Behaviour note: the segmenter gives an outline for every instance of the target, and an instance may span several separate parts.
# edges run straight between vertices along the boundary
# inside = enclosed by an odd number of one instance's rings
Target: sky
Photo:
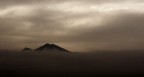
[[[45,43],[53,43],[72,51],[82,51],[103,50],[139,50],[143,49],[144,43],[144,8],[143,10],[144,4],[144,0],[0,0],[0,49],[20,50],[25,47],[30,47],[34,49]]]

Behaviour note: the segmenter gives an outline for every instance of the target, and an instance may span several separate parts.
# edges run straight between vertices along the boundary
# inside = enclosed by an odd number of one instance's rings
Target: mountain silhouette
[[[23,50],[22,48],[22,51],[32,51],[32,49],[27,47],[26,46]]]
[[[57,45],[53,44],[50,44],[48,43],[44,45],[39,47],[40,48],[35,49],[35,51],[48,51],[55,52],[53,51],[64,52],[71,52]]]

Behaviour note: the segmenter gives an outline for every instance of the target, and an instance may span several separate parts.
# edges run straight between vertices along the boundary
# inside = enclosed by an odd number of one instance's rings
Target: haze
[[[144,8],[143,10],[144,5],[144,1],[142,0],[0,0],[0,49],[10,49],[17,50],[21,49],[26,46],[28,46],[32,48],[35,48],[42,44],[47,43],[55,43],[72,51],[81,51],[102,50],[139,50],[143,49],[144,43],[144,34],[143,36],[144,30]]]

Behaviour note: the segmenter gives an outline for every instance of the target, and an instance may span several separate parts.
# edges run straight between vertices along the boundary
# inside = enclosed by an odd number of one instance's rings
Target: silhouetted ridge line
[[[64,52],[71,52],[57,45],[53,44],[50,44],[48,43],[34,50],[39,51],[50,51],[55,52],[53,51]]]
[[[57,45],[53,44],[46,43],[48,44],[44,44],[44,45],[37,48],[33,50],[30,48],[26,47],[21,51],[33,51],[44,52],[42,51],[51,52],[71,52]]]

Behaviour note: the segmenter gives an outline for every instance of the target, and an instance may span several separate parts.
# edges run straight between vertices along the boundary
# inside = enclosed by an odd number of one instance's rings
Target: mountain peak
[[[49,46],[52,44],[47,43],[42,46],[46,46],[44,47]]]
[[[33,49],[26,47],[21,51],[31,51]]]
[[[54,52],[52,51],[65,52],[69,52],[69,51],[57,45],[53,44],[45,43],[47,44],[43,44],[45,45],[38,47],[40,48],[34,49],[37,51],[51,51]]]

